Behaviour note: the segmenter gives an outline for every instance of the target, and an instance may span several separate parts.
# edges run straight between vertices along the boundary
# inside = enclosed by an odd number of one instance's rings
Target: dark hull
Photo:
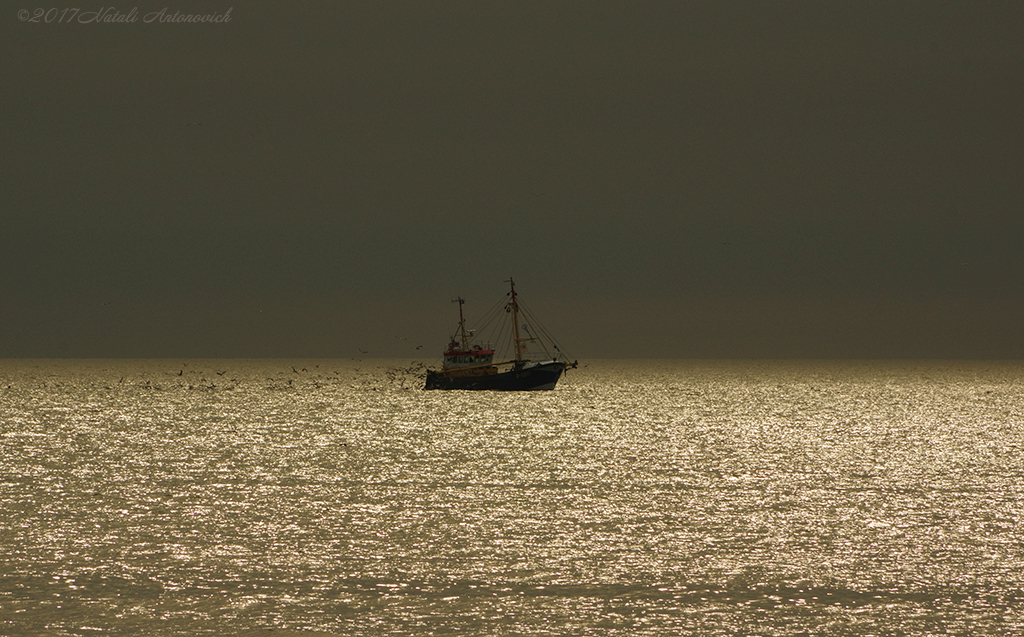
[[[443,372],[431,371],[427,372],[425,389],[462,390],[523,391],[532,390],[552,390],[567,365],[561,362],[553,362],[523,369],[481,376],[448,376]]]

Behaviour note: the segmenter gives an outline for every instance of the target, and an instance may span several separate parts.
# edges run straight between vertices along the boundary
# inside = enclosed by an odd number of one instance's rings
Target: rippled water
[[[426,392],[396,369],[401,361],[160,361],[0,361],[0,633],[14,635],[255,635],[271,628],[354,635],[653,635],[686,633],[712,635],[1024,634],[1024,365],[1017,363],[823,363],[650,361],[596,362],[573,372],[551,393]]]

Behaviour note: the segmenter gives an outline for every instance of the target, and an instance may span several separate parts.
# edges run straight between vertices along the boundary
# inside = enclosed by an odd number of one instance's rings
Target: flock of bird
[[[227,370],[189,368],[187,362],[176,372],[165,372],[169,379],[158,380],[147,378],[134,380],[123,376],[116,384],[132,386],[143,389],[158,391],[182,390],[191,391],[227,391],[260,388],[268,390],[284,390],[345,388],[377,390],[400,390],[421,388],[428,366],[422,361],[413,361],[409,365],[341,366],[329,371],[316,364],[309,367],[298,367],[292,364],[270,376],[248,376],[238,370],[229,375]],[[351,362],[361,362],[360,358]]]

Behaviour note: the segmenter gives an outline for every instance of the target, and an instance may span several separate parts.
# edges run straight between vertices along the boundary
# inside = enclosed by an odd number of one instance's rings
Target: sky
[[[503,297],[512,276],[523,299],[575,358],[881,358],[1024,359],[1024,2],[1007,1],[485,1],[388,1],[137,0],[112,6],[135,22],[91,22],[37,13],[32,3],[5,3],[0,26],[0,357],[430,357],[441,352],[457,321],[456,296],[462,296],[470,323]],[[165,7],[165,14],[229,16],[219,23],[145,21]],[[62,0],[45,7],[96,10]]]

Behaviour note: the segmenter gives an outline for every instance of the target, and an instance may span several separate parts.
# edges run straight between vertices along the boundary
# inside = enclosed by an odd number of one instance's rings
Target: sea
[[[252,636],[559,635],[1024,635],[1024,363],[1014,361],[752,361],[584,360],[549,392],[422,391],[422,365],[409,360],[0,360],[0,634],[21,636],[180,635]]]

